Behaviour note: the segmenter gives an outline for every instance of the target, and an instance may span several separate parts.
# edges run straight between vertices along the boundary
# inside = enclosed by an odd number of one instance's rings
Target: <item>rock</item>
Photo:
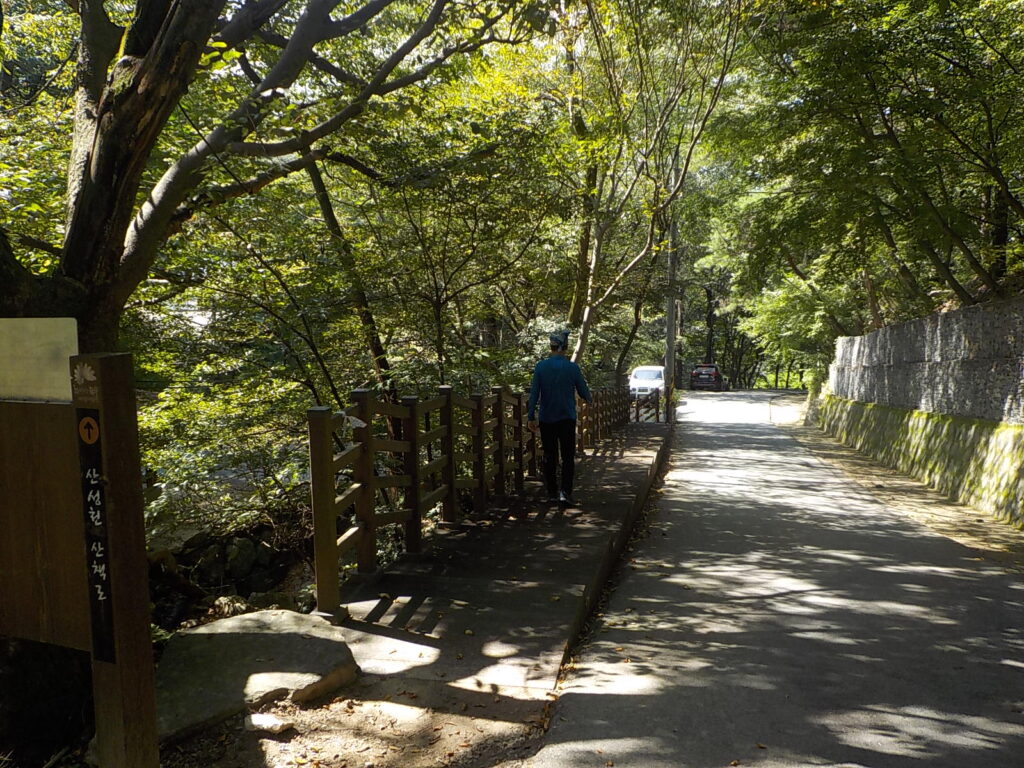
[[[270,713],[254,713],[245,717],[245,729],[251,731],[260,731],[278,734],[295,727],[294,722],[283,720],[276,716]]]
[[[199,529],[192,529],[189,536],[182,543],[181,548],[185,550],[195,550],[205,545],[211,538],[209,532]]]
[[[193,569],[194,580],[204,585],[218,585],[223,584],[225,575],[225,568],[222,551],[219,545],[213,544],[205,549]]]
[[[210,536],[196,527],[181,527],[168,530],[162,530],[153,535],[148,543],[149,549],[156,551],[167,550],[175,554],[184,550],[195,550],[208,542]]]
[[[279,592],[253,592],[248,599],[248,603],[257,608],[279,608],[294,611],[298,610],[297,601],[291,596],[285,593]]]
[[[316,606],[316,599],[315,586],[309,585],[298,592],[295,597],[297,605],[297,610],[303,613],[309,613],[315,610]]]
[[[158,731],[162,740],[179,738],[245,710],[283,697],[302,702],[317,698],[354,681],[360,672],[340,629],[322,618],[283,610],[266,610],[220,620],[175,634],[168,642],[157,670]]]
[[[276,569],[270,569],[258,568],[252,571],[248,580],[249,586],[252,592],[260,593],[273,591],[281,581],[280,568]]]
[[[239,615],[250,612],[254,606],[249,604],[246,600],[237,595],[227,595],[217,597],[213,602],[209,609],[209,613],[219,618],[226,618]],[[267,607],[265,606],[255,606],[256,607]]]
[[[256,547],[250,539],[241,537],[236,537],[229,542],[226,548],[227,572],[234,581],[242,580],[248,576],[256,562],[257,552]]]
[[[255,560],[257,565],[265,567],[269,566],[273,561],[277,554],[277,550],[265,541],[262,540],[257,543]]]

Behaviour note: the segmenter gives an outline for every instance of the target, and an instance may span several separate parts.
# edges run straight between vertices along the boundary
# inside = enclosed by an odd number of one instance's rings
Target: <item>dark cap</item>
[[[561,349],[567,349],[569,333],[568,331],[558,331],[550,334],[549,337],[550,343],[552,347],[558,347]]]

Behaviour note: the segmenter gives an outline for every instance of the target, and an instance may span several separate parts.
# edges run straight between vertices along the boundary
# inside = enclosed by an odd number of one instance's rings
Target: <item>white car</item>
[[[631,371],[629,379],[629,389],[631,398],[642,397],[656,391],[663,395],[665,386],[664,377],[665,370],[663,366],[638,366]]]

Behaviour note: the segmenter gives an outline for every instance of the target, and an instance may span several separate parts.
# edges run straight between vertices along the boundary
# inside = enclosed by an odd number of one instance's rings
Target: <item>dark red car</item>
[[[691,371],[690,378],[690,389],[712,389],[716,391],[728,390],[728,380],[722,373],[718,365],[714,363],[705,363],[699,364]]]

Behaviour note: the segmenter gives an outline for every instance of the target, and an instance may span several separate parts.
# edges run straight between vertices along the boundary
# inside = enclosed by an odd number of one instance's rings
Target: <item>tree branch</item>
[[[362,88],[366,86],[366,81],[328,61],[321,56],[314,54],[309,57],[310,64],[315,68],[329,75],[340,82]],[[278,34],[265,30],[260,30],[256,35],[262,40],[267,43],[283,49],[287,47],[288,39]]]
[[[176,211],[174,219],[179,222],[193,215],[196,210],[211,208],[238,197],[255,194],[273,182],[295,172],[307,169],[326,155],[325,150],[314,150],[287,163],[281,163],[248,179],[240,180],[233,184],[223,185],[207,189],[192,199],[187,206],[182,206]]]

